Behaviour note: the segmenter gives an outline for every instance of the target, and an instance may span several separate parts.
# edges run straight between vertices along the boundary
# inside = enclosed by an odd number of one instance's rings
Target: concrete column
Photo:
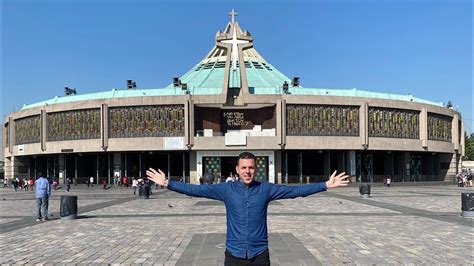
[[[45,110],[41,110],[40,119],[41,123],[40,132],[41,151],[46,151],[47,131],[47,115]]]
[[[411,166],[410,165],[411,159],[410,152],[405,152],[404,155],[404,167],[405,171],[404,172],[404,176],[403,181],[405,182],[411,180],[410,169]]]
[[[194,116],[195,111],[194,107],[194,103],[193,100],[189,100],[189,107],[188,105],[189,113],[189,135],[190,133],[189,140],[189,144],[188,148],[191,149],[194,144],[195,131]]]
[[[190,133],[190,125],[189,125],[191,120],[194,120],[193,117],[189,116],[189,95],[187,95],[188,99],[185,101],[184,110],[184,143],[186,147],[189,147],[190,145],[190,137],[194,135],[191,131]]]
[[[34,172],[34,176],[36,177],[38,173],[37,172],[37,158],[38,157],[34,156],[35,166]]]
[[[99,154],[96,154],[96,179],[99,179]]]
[[[457,152],[455,153],[460,153],[460,147],[459,132],[460,128],[459,127],[459,114],[456,113],[453,118],[452,123],[452,141],[454,145],[454,150]]]
[[[464,123],[461,119],[461,141],[460,139],[461,145],[460,143],[461,147],[460,147],[461,149],[461,156],[465,156],[465,137],[466,139],[465,132]]]
[[[283,168],[281,167],[282,161],[282,152],[278,150],[274,152],[274,161],[276,181],[275,183],[280,184],[282,183],[282,173],[281,169]]]
[[[170,172],[171,174],[170,167],[170,155],[171,154],[167,153],[167,170],[168,168],[167,173],[167,177],[170,178]]]
[[[4,172],[5,177],[8,181],[9,182],[13,179],[14,175],[14,156],[10,156],[12,157],[6,157],[5,159],[5,163],[4,168],[5,174]]]
[[[78,165],[77,161],[78,161],[77,159],[78,155],[76,154],[74,154],[75,162],[75,168],[74,172],[75,170],[74,179],[74,183],[77,184],[77,176],[78,178],[77,171],[77,165]]]
[[[182,154],[182,177],[185,182],[185,178],[186,174],[185,176],[186,159],[186,154],[184,151]]]
[[[111,157],[110,159],[111,155],[112,154],[107,154],[107,169],[108,167],[107,174],[107,179],[109,182],[110,185],[110,178],[112,174],[110,168],[111,170]],[[100,183],[98,179],[97,182],[98,185]],[[113,164],[113,159],[115,158],[112,158],[112,162]]]
[[[65,172],[65,155],[63,154],[59,154],[58,157],[58,167],[59,171],[58,176],[60,178],[66,179]]]
[[[197,167],[197,152],[195,151],[190,151],[189,159],[190,175],[190,183],[195,184],[199,184],[198,174]]]
[[[102,104],[101,107],[101,133],[102,145],[102,149],[105,150],[108,148],[108,105],[106,104]]]
[[[458,166],[459,158],[460,157],[455,154],[446,153],[443,153],[439,154],[440,165],[444,165],[449,164],[449,165],[448,169],[446,169],[440,168],[440,172],[439,173],[440,175],[445,177],[444,180],[446,182],[452,182],[455,180],[455,176],[458,172]]]
[[[331,171],[330,166],[330,153],[328,152],[324,154],[324,174],[325,176],[329,176],[331,174],[330,171]]]
[[[368,117],[368,103],[366,102],[360,106],[359,113],[359,120],[360,122],[359,127],[361,142],[361,146],[366,149],[369,145],[369,137],[368,130],[369,132]]]
[[[139,153],[139,178],[143,177],[142,176],[142,153]]]
[[[9,145],[8,147],[10,155],[13,153],[14,137],[14,123],[12,117],[8,117],[8,121],[9,139]],[[12,157],[13,159],[13,156]]]
[[[300,184],[303,183],[303,161],[302,157],[303,155],[301,150],[298,155],[298,162],[297,162],[299,166],[299,182]]]
[[[419,122],[420,132],[419,131],[421,142],[422,140],[422,147],[425,149],[429,148],[428,147],[428,119],[427,110],[426,108],[422,108],[422,110],[420,114],[420,118]]]
[[[281,108],[279,111],[277,108],[277,112],[280,111],[281,111],[281,117],[280,115],[281,122],[280,120],[281,134],[281,138],[280,138],[282,150],[286,145],[286,133],[287,135],[286,128],[286,120],[287,122],[286,113],[286,100],[282,100],[281,103]],[[278,119],[277,120],[278,122]]]

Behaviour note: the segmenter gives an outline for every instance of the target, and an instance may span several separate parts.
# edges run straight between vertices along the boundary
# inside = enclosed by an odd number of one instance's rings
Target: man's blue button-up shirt
[[[264,252],[268,247],[267,220],[267,210],[269,202],[273,200],[301,197],[307,196],[315,193],[328,190],[324,182],[312,184],[296,186],[287,186],[264,182],[253,181],[249,187],[239,181],[222,183],[209,185],[198,185],[169,181],[168,189],[191,196],[209,198],[225,202],[227,223],[227,234],[226,247],[233,256],[241,258],[252,258]]]

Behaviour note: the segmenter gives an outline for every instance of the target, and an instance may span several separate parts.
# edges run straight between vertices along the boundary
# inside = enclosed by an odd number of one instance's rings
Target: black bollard
[[[149,199],[150,191],[150,187],[145,185],[141,185],[143,186],[139,186],[139,197],[143,199]]]
[[[463,193],[461,194],[462,208],[462,214],[460,214],[464,217],[474,217],[474,193]]]
[[[60,199],[60,213],[61,219],[71,220],[77,218],[77,214],[78,210],[77,205],[77,196],[61,196]]]
[[[365,184],[361,184],[359,187],[359,191],[361,195],[362,198],[369,198],[370,196],[370,185]]]

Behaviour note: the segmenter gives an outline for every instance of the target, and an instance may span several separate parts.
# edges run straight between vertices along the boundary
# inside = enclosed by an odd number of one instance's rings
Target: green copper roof
[[[184,75],[180,77],[181,82],[186,83],[191,94],[220,94],[222,90],[222,87],[224,79],[225,66],[225,62],[211,62],[213,63],[199,64],[194,67]],[[164,88],[168,90],[174,89],[173,83]]]
[[[80,95],[58,96],[48,100],[28,105],[24,105],[21,109],[26,109],[35,107],[39,106],[56,104],[72,102],[79,101],[86,101],[102,99],[120,98],[135,97],[162,96],[184,95],[186,93],[179,88],[174,89],[144,89],[124,90],[120,90],[114,89],[110,91]]]
[[[415,102],[433,105],[438,106],[443,106],[443,104],[426,100],[412,96],[411,94],[407,95],[403,95],[384,93],[367,91],[363,90],[354,89],[332,89],[314,88],[292,87],[289,84],[289,94],[294,95],[309,95],[330,96],[353,97],[369,98],[373,98],[391,100],[397,100]],[[283,92],[282,86],[278,86],[273,88],[251,88],[251,93],[256,94],[262,95],[267,94],[282,94]]]

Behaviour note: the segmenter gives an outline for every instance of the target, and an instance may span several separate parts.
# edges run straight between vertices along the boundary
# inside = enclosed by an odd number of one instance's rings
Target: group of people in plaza
[[[472,173],[470,169],[465,171],[464,171],[456,175],[456,180],[459,188],[460,187],[472,187]]]
[[[209,171],[208,170],[205,174],[200,177],[199,178],[199,183],[202,184],[209,184],[225,182],[234,182],[238,180],[240,178],[239,177],[236,173],[235,175],[231,172],[228,177],[224,181],[223,177],[220,176],[220,174],[214,174]]]
[[[32,192],[34,187],[35,181],[35,179],[31,178],[29,179],[25,178],[21,179],[17,177],[12,180],[10,184],[8,180],[9,179],[3,179],[3,188],[12,186],[14,190],[17,191],[23,190],[26,191],[31,190]]]

